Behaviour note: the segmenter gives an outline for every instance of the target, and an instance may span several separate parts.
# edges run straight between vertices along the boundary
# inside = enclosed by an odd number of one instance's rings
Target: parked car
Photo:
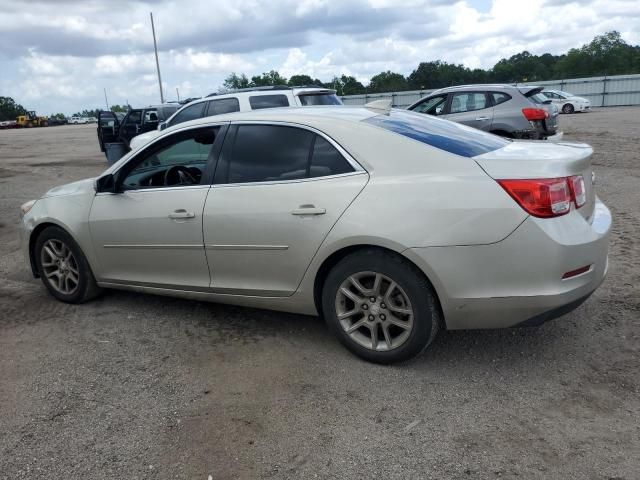
[[[72,116],[72,117],[68,119],[68,123],[71,124],[87,124],[89,121],[90,120],[86,117]]]
[[[100,148],[105,153],[105,144],[116,144],[122,152],[126,152],[130,147],[131,139],[140,134],[157,129],[159,123],[164,121],[180,108],[180,104],[176,103],[167,103],[159,105],[155,105],[142,108],[130,109],[123,117],[116,112],[106,111],[99,112],[97,132]]]
[[[48,118],[48,125],[51,126],[59,126],[68,124],[68,119],[64,118],[54,117],[53,116]]]
[[[548,90],[544,89],[541,93],[547,98],[551,100],[553,104],[557,105],[559,109],[562,113],[569,114],[576,112],[586,112],[590,111],[591,105],[590,100],[582,97],[576,96],[570,93],[558,90]]]
[[[502,85],[486,85],[468,85],[445,88],[435,91],[407,108],[412,111],[438,116],[482,130],[510,138],[538,140],[546,139],[558,141],[563,137],[562,133],[558,131],[558,109],[545,97],[540,95],[543,87]]]
[[[229,114],[182,123],[167,129],[141,149],[132,151],[96,179],[82,180],[56,188],[21,206],[22,246],[34,276],[39,277],[52,295],[63,302],[80,303],[98,295],[100,288],[115,288],[308,314],[322,314],[334,334],[352,352],[374,362],[388,363],[410,359],[427,347],[440,329],[492,328],[536,325],[576,308],[600,285],[606,273],[611,214],[593,192],[591,160],[592,148],[583,144],[511,141],[455,123],[406,111],[343,106],[275,109]]]
[[[312,86],[307,87],[269,86],[267,87],[256,87],[236,90],[232,92],[221,94],[213,93],[204,98],[198,99],[189,103],[176,112],[165,122],[159,124],[158,130],[179,124],[194,119],[241,111],[241,112],[269,108],[299,106],[343,105],[335,90]],[[158,135],[158,131],[150,131],[142,135],[137,136],[130,144],[131,150],[139,147]]]

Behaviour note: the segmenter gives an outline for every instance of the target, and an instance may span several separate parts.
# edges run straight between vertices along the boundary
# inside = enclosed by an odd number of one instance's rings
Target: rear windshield
[[[363,120],[374,125],[451,153],[466,157],[473,157],[502,148],[510,143],[509,141],[495,135],[484,132],[452,122],[413,112],[398,110],[391,110],[389,115],[380,115]]]
[[[336,94],[332,93],[323,93],[315,94],[304,94],[298,95],[302,106],[306,106],[329,105],[342,105],[342,102]]]

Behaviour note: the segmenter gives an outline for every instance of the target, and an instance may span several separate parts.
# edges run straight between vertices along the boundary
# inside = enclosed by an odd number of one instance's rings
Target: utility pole
[[[104,92],[105,102],[106,106],[106,110],[108,111],[110,110],[109,107],[107,96],[106,89],[107,88],[103,88]]]
[[[152,12],[150,12],[150,15],[152,30],[154,45],[155,56],[157,71],[159,86],[161,103],[164,103],[164,99],[162,83],[158,55],[157,46],[153,16]]]

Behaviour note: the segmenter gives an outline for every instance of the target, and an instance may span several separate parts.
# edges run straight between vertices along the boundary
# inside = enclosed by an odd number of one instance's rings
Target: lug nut
[[[385,303],[381,303],[381,308],[386,308],[386,307]]]
[[[368,305],[367,304],[363,304],[362,307],[363,310],[367,310],[368,309]]]
[[[371,321],[372,321],[376,318],[372,315],[369,315],[368,319]]]
[[[375,303],[376,299],[375,297],[370,297],[370,301],[373,303]]]
[[[381,314],[380,317],[380,319],[384,321],[386,318],[387,317],[383,314]]]

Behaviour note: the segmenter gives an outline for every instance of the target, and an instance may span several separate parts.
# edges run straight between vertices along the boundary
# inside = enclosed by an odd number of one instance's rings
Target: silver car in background
[[[434,91],[424,98],[409,106],[408,110],[440,117],[508,138],[538,140],[548,139],[558,141],[563,137],[558,130],[558,109],[545,97],[540,94],[543,87],[479,84],[450,87]]]
[[[98,177],[60,186],[21,206],[22,244],[27,263],[53,296],[64,302],[81,303],[97,295],[102,288],[114,288],[315,315],[323,315],[330,329],[350,351],[372,362],[389,363],[410,359],[428,346],[440,329],[496,328],[538,324],[576,308],[599,286],[606,274],[611,213],[596,197],[592,183],[591,148],[583,144],[511,141],[451,122],[400,109],[326,107],[270,109],[222,115],[188,122],[167,129],[140,150],[132,151]]]

